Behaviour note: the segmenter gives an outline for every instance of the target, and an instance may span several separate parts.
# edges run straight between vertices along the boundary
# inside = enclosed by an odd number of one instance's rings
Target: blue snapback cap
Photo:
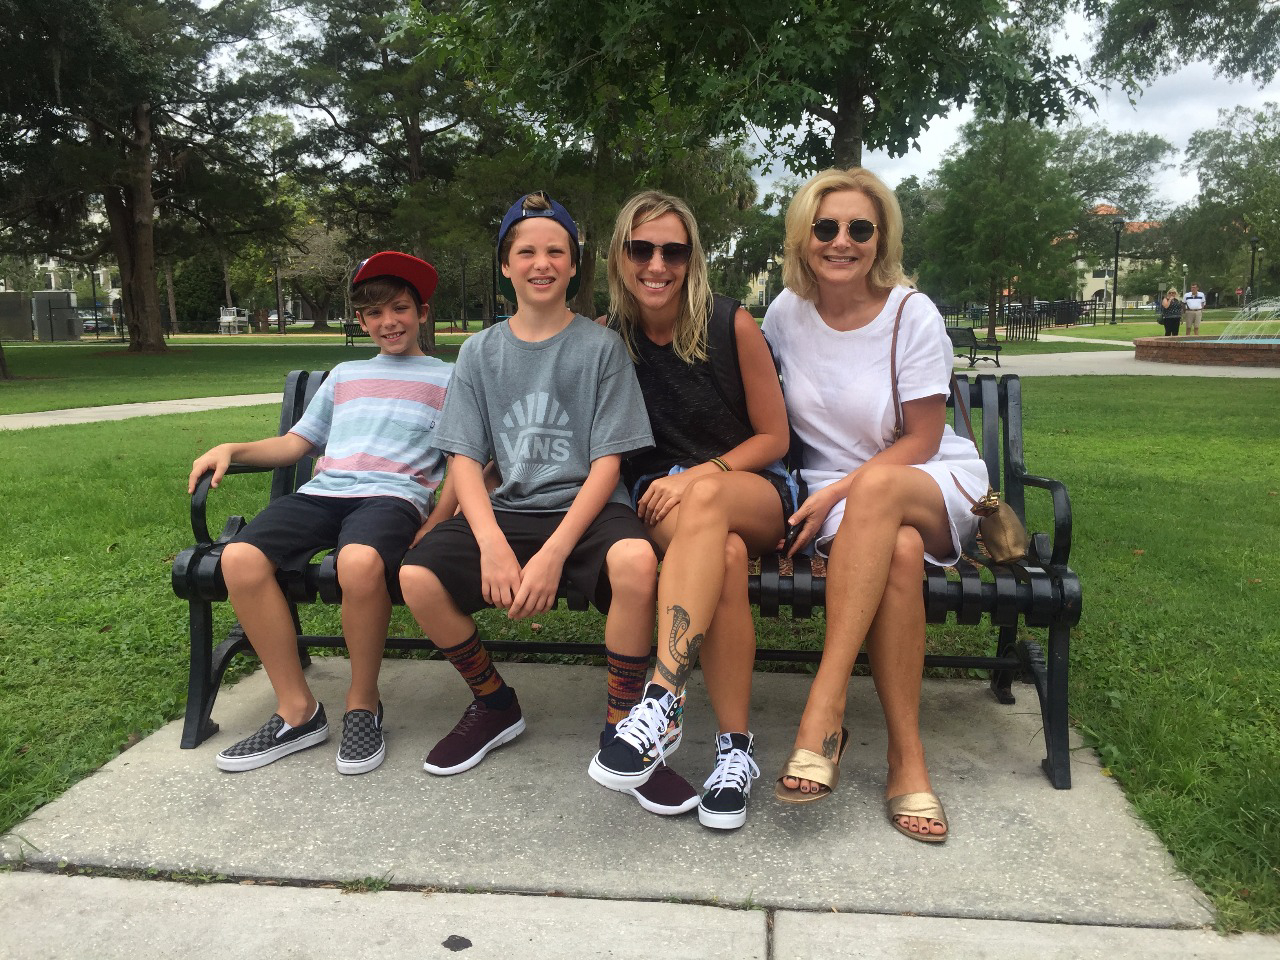
[[[497,239],[497,245],[500,249],[505,238],[512,227],[522,220],[536,218],[550,218],[563,227],[569,235],[574,248],[574,260],[580,271],[581,267],[581,254],[578,229],[575,222],[565,207],[542,191],[536,191],[535,194],[525,194],[509,208],[502,220]],[[540,194],[550,203],[550,210],[526,210],[523,206],[524,201],[528,196]],[[499,291],[509,300],[515,301],[515,291],[510,279],[500,274],[498,278]],[[571,299],[579,289],[579,273],[570,278],[566,293],[566,299]]]

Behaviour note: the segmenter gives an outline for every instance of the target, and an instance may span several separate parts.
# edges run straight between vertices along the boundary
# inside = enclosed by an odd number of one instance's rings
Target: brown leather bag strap
[[[892,333],[890,362],[891,366],[891,385],[895,415],[895,421],[894,442],[902,436],[904,424],[898,387],[896,380],[896,363],[897,343],[901,320],[906,301],[919,291],[912,290],[903,297],[896,314]]]

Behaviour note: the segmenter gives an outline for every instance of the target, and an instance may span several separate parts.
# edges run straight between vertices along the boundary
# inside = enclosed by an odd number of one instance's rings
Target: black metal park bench
[[[1069,496],[1063,483],[1026,473],[1023,455],[1021,390],[1018,377],[981,375],[973,382],[959,376],[959,402],[968,401],[990,476],[1006,501],[1025,519],[1025,492],[1030,487],[1048,492],[1053,533],[1032,533],[1030,557],[1015,565],[995,565],[981,557],[963,559],[953,568],[926,567],[922,584],[928,622],[994,627],[993,650],[988,655],[926,655],[926,666],[989,671],[989,688],[1000,703],[1014,704],[1013,680],[1032,684],[1039,701],[1046,747],[1042,768],[1056,788],[1070,788],[1067,691],[1069,636],[1081,613],[1081,586],[1069,563],[1072,523]],[[228,599],[219,564],[223,546],[246,523],[239,515],[228,518],[219,536],[209,535],[206,506],[211,474],[205,475],[191,498],[191,524],[196,543],[178,554],[172,566],[172,588],[189,606],[190,669],[187,707],[181,747],[194,748],[219,729],[210,716],[225,670],[235,654],[253,652],[238,623],[221,640],[213,634],[213,604]],[[807,618],[824,605],[826,582],[807,556],[790,563],[779,556],[765,556],[750,578],[750,595],[761,617]],[[341,600],[332,554],[310,563],[304,577],[281,580],[297,625],[299,604],[338,604]],[[279,429],[282,435],[298,420],[326,373],[295,371],[286,380]],[[603,645],[530,641],[485,641],[494,653],[603,656]],[[272,471],[270,498],[292,492],[309,477],[313,463],[305,461]],[[757,662],[817,663],[819,651],[762,649],[757,652]],[[338,648],[344,644],[340,636],[303,635],[299,626],[298,646],[306,664],[308,648]],[[433,650],[429,639],[411,636],[387,638],[388,649]],[[963,417],[954,415],[955,397],[949,402],[956,432],[966,433]],[[582,596],[564,596],[569,609],[587,609]],[[236,465],[230,473],[264,472]]]
[[[978,340],[972,328],[948,326],[946,332],[958,357],[963,357],[967,359],[971,368],[980,360],[992,360],[999,367],[999,354],[1002,348],[998,342],[987,340]],[[981,356],[980,352],[992,352],[994,356]]]
[[[368,339],[369,335],[361,326],[357,321],[349,320],[343,321],[343,329],[346,346],[354,346],[357,339],[363,338]]]

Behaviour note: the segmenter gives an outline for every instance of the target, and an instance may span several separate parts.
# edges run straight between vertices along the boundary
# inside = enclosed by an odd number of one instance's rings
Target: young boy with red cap
[[[391,251],[376,254],[361,264],[353,279],[352,301],[359,322],[379,351],[374,358],[336,364],[298,422],[283,436],[216,446],[193,462],[188,491],[210,470],[214,488],[232,463],[271,468],[290,465],[314,451],[321,451],[312,478],[295,493],[272,501],[224,548],[221,565],[231,604],[275,691],[278,709],[257,732],[218,753],[215,763],[223,771],[249,771],[326,740],[329,732],[325,711],[306,684],[298,652],[296,627],[276,574],[299,575],[316,552],[336,548],[337,575],[342,591],[342,624],[352,672],[336,764],[342,774],[358,774],[376,769],[386,756],[378,678],[391,609],[389,586],[410,543],[457,508],[445,485],[433,510],[431,502],[444,473],[444,459],[433,440],[453,366],[423,353],[417,338],[438,279],[434,267],[415,257]]]
[[[450,472],[462,514],[442,522],[406,555],[399,579],[405,601],[426,633],[469,685],[473,698],[456,727],[427,754],[423,768],[436,775],[458,774],[478,764],[489,751],[520,736],[526,726],[516,694],[496,671],[469,615],[486,606],[505,608],[510,619],[533,616],[554,607],[562,579],[606,612],[608,687],[605,736],[641,696],[649,661],[656,606],[656,554],[619,478],[622,457],[653,445],[652,435],[632,363],[619,336],[565,307],[578,284],[579,235],[567,209],[540,192],[522,197],[504,216],[497,239],[503,292],[518,303],[514,316],[471,337],[462,347],[435,442],[451,455]],[[492,459],[501,481],[490,493],[481,470]],[[688,797],[659,799],[657,812],[674,813],[674,803],[688,810]]]

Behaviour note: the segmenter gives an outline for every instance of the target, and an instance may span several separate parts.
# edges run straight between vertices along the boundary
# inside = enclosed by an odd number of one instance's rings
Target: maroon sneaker
[[[670,816],[682,814],[691,810],[699,804],[699,796],[695,789],[678,773],[663,763],[654,772],[646,783],[629,791],[646,811],[659,815]]]
[[[441,776],[463,772],[477,765],[489,751],[514,739],[525,731],[526,726],[518,701],[515,698],[506,710],[491,709],[480,700],[473,700],[454,729],[433,747],[425,759],[423,766],[426,771]]]

